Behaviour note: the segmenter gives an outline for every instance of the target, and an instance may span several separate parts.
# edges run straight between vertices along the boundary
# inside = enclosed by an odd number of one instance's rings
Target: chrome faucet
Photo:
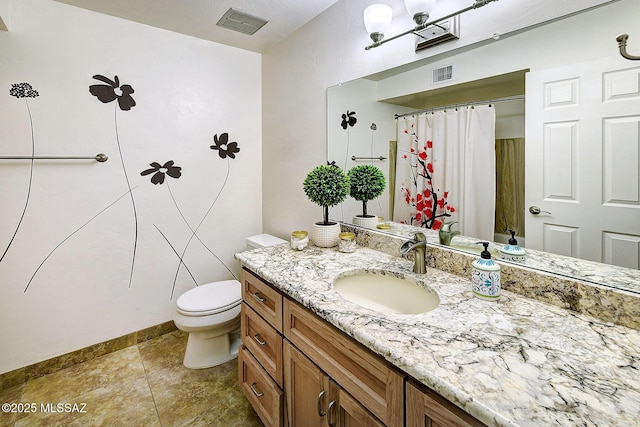
[[[426,239],[425,235],[421,232],[416,232],[414,236],[413,240],[409,240],[402,244],[400,251],[401,255],[405,255],[412,250],[415,250],[414,257],[414,265],[413,272],[423,274],[426,272],[426,261],[425,257],[426,245]]]
[[[461,233],[458,231],[451,231],[451,226],[457,223],[457,221],[452,222],[448,222],[442,225],[439,231],[439,240],[440,244],[449,246],[453,237]]]

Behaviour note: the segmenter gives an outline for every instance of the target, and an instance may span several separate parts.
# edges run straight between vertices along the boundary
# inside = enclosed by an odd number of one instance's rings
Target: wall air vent
[[[453,80],[453,65],[449,65],[432,70],[432,74],[431,83],[436,84],[445,82]]]
[[[417,52],[427,48],[450,40],[459,39],[459,25],[460,15],[455,16],[455,17],[447,19],[418,32],[415,32],[416,36],[416,40],[415,51]]]
[[[216,25],[245,34],[252,35],[265,25],[268,21],[261,18],[246,14],[230,8],[217,23]]]

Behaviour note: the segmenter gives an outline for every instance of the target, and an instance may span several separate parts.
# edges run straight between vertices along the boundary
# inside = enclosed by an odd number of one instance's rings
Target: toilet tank
[[[251,236],[246,239],[247,250],[250,250],[258,248],[262,248],[279,244],[286,243],[286,241],[277,237],[273,236],[269,234],[260,234],[258,235]]]

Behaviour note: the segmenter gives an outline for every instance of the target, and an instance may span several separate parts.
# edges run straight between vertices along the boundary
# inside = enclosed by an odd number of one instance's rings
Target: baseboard
[[[177,329],[173,321],[169,321],[116,338],[71,352],[15,370],[0,374],[0,390],[18,386],[25,383],[30,380],[44,376],[58,371],[99,357],[161,336],[174,331]]]

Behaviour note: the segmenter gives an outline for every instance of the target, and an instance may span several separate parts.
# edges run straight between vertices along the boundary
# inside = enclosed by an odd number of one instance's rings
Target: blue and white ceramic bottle
[[[509,230],[511,234],[508,244],[500,249],[500,258],[505,260],[523,263],[526,261],[526,253],[524,249],[519,246],[517,241],[515,238],[515,231]]]
[[[494,262],[488,249],[489,242],[478,242],[484,245],[484,249],[481,253],[481,257],[472,263],[472,290],[475,297],[486,300],[499,300],[501,293],[500,266]]]

